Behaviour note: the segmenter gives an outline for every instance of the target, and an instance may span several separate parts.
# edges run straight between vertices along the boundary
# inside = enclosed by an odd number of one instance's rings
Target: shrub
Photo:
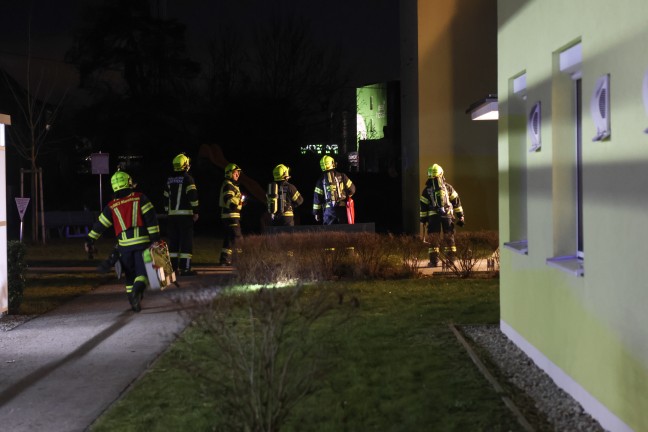
[[[421,257],[425,257],[428,245],[415,236],[369,233],[318,232],[314,233],[285,233],[274,235],[256,235],[244,237],[236,246],[242,250],[234,256],[238,273],[238,284],[270,284],[347,279],[388,279],[416,277],[420,275],[419,268]],[[498,237],[496,232],[480,231],[456,233],[457,252],[455,261],[442,254],[441,258],[445,270],[461,277],[470,277],[479,259],[492,259],[498,246]],[[494,269],[494,259],[489,267]]]
[[[426,247],[418,237],[403,235],[398,236],[372,233],[355,233],[330,232],[326,233],[285,233],[274,235],[256,235],[244,237],[236,246],[242,250],[234,256],[238,273],[238,282],[244,284],[268,284],[333,280],[344,278],[351,279],[389,279],[419,276],[418,268],[420,257],[424,255]]]
[[[322,378],[335,363],[327,353],[329,348],[326,335],[339,330],[340,326],[349,319],[357,306],[342,305],[343,296],[328,289],[306,294],[302,286],[298,285],[290,288],[277,289],[264,287],[257,291],[244,293],[226,292],[216,298],[210,309],[199,315],[195,322],[216,349],[212,352],[203,354],[218,363],[226,373],[222,375],[214,374],[214,368],[196,359],[182,364],[210,384],[206,389],[219,395],[227,395],[216,407],[220,424],[218,430],[277,432],[281,429],[294,406],[313,394],[321,386]],[[328,319],[329,312],[336,308],[345,308],[337,318]],[[319,331],[312,331],[318,326]]]
[[[450,256],[442,250],[440,256],[444,271],[448,271],[459,277],[466,278],[473,276],[478,260],[487,260],[488,264],[487,269],[497,275],[499,268],[499,238],[497,232],[487,231],[468,231],[464,232],[455,233],[456,252],[454,256]]]
[[[8,262],[8,293],[9,297],[8,314],[18,314],[23,298],[26,278],[25,277],[27,266],[25,261],[26,249],[25,245],[19,241],[11,241],[7,242],[8,252],[7,258]]]

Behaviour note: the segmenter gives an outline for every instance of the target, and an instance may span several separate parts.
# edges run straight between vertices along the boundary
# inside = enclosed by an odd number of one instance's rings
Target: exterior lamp
[[[472,120],[498,120],[499,117],[498,112],[498,102],[497,95],[493,94],[489,94],[488,96],[471,104],[469,108],[466,110],[466,114],[470,114]]]

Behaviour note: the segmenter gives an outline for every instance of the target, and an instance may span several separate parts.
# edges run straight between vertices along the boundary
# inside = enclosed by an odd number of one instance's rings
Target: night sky
[[[250,38],[256,26],[263,23],[273,14],[292,14],[311,23],[314,36],[324,44],[339,47],[358,83],[370,83],[399,79],[399,24],[397,0],[321,0],[295,1],[245,0],[231,1],[209,0],[166,0],[166,7],[166,17],[175,19],[187,25],[187,39],[191,57],[198,61],[203,57],[208,41],[216,37],[225,25],[248,29]],[[23,56],[26,50],[30,9],[32,19],[31,28],[32,52],[35,56],[59,62],[68,49],[75,28],[79,25],[79,9],[81,4],[88,4],[94,0],[34,0],[30,1],[0,0],[0,27],[2,31],[0,42],[0,53],[5,59],[3,63],[16,55]]]

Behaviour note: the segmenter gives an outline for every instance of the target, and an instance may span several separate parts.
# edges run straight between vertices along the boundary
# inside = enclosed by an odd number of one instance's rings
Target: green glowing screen
[[[384,137],[383,127],[387,126],[387,86],[385,82],[378,84],[374,84],[362,87],[356,89],[357,111],[357,145],[362,140],[373,140],[380,139]]]

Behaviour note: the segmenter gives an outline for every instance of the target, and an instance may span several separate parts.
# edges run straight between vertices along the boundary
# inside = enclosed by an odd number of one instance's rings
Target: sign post
[[[30,198],[16,197],[15,200],[18,209],[20,220],[20,230],[19,239],[22,243],[23,235],[23,219],[30,200]]]
[[[99,211],[102,211],[103,207],[102,184],[102,174],[109,174],[109,153],[104,153],[100,152],[91,154],[91,166],[92,174],[99,174]]]

